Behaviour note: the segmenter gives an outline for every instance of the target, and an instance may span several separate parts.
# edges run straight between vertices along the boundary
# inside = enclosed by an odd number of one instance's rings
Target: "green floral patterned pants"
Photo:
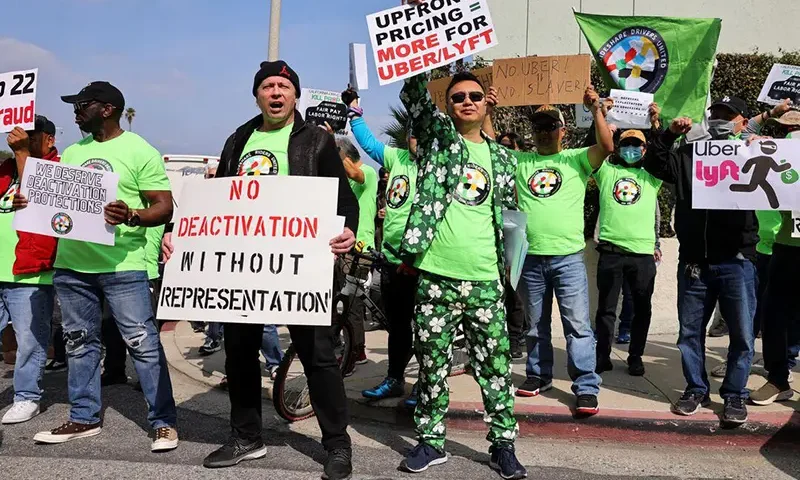
[[[422,272],[417,293],[415,320],[414,324],[416,357],[419,363],[419,400],[414,416],[418,440],[442,451],[445,443],[445,427],[444,420],[449,404],[449,386],[447,380],[451,364],[453,339],[459,325],[463,326],[472,370],[481,389],[485,412],[484,421],[491,426],[487,438],[493,445],[513,442],[518,432],[514,411],[514,398],[510,366],[510,344],[505,321],[504,290],[501,281],[481,282],[456,280]]]

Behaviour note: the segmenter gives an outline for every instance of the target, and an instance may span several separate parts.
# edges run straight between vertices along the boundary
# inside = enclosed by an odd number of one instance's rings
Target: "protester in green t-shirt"
[[[655,217],[658,201],[658,192],[663,182],[642,169],[642,161],[647,144],[644,134],[638,130],[627,130],[620,137],[618,151],[609,162],[604,163],[594,174],[598,186],[600,203],[597,283],[599,292],[596,319],[597,351],[597,374],[614,368],[610,360],[618,300],[624,283],[629,285],[633,303],[633,316],[628,361],[628,373],[638,377],[645,373],[642,357],[646,343],[652,313],[651,304],[656,272],[654,253],[656,248]]]
[[[54,430],[36,433],[34,440],[41,443],[60,443],[101,433],[100,334],[102,299],[107,301],[134,362],[149,410],[148,417],[154,435],[151,450],[162,451],[176,448],[178,443],[176,426],[177,414],[169,375],[150,300],[145,249],[146,229],[161,226],[171,219],[173,207],[170,186],[161,155],[137,134],[121,130],[120,119],[126,104],[122,93],[108,82],[93,82],[75,95],[62,97],[63,101],[73,105],[78,126],[90,135],[65,150],[61,163],[115,172],[119,177],[115,201],[104,207],[105,222],[115,230],[115,243],[111,246],[66,239],[60,239],[53,283],[60,299],[69,363],[69,396],[72,404],[69,420]]]

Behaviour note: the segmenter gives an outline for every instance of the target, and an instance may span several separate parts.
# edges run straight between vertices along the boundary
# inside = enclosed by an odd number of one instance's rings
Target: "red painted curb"
[[[163,332],[171,332],[175,330],[178,322],[176,321],[164,321],[162,324],[160,331]]]

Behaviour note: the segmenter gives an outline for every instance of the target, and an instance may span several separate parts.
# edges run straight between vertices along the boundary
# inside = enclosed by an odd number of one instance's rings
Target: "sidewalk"
[[[675,334],[650,335],[644,360],[647,371],[644,377],[630,377],[626,369],[627,347],[613,349],[614,371],[603,373],[603,383],[599,397],[601,413],[589,420],[574,420],[571,410],[574,400],[566,370],[566,356],[564,338],[555,338],[555,371],[554,388],[538,397],[518,398],[515,409],[523,434],[543,434],[575,433],[580,428],[582,437],[607,438],[616,435],[630,441],[636,438],[635,432],[647,433],[649,441],[657,434],[668,435],[664,439],[674,442],[675,438],[669,436],[701,433],[705,436],[718,430],[722,401],[718,394],[721,380],[711,377],[713,406],[692,417],[680,417],[670,413],[670,404],[679,398],[685,386]],[[368,364],[358,366],[354,375],[344,379],[352,414],[360,418],[391,423],[410,424],[410,413],[402,407],[402,399],[391,399],[378,402],[367,402],[361,395],[362,390],[378,384],[386,375],[387,353],[387,333],[382,331],[367,332]],[[204,335],[194,333],[186,321],[165,325],[161,335],[169,365],[194,379],[215,388],[224,374],[224,351],[202,358],[197,353]],[[749,406],[749,422],[745,427],[729,432],[741,442],[748,443],[743,433],[768,438],[782,428],[800,429],[800,404],[797,393],[794,400],[763,407]],[[480,389],[470,375],[449,378],[451,396],[449,417],[451,428],[483,429]],[[722,362],[727,349],[727,337],[707,339],[707,367],[709,371]],[[513,379],[516,386],[524,380],[525,358],[513,363]],[[749,379],[748,387],[754,390],[763,384],[762,370],[756,369]],[[407,371],[406,391],[410,392],[416,373],[416,363],[413,359]],[[265,376],[263,380],[265,396],[271,395],[271,383]],[[279,328],[283,346],[289,342],[288,330]],[[761,358],[761,341],[756,341],[756,358]]]

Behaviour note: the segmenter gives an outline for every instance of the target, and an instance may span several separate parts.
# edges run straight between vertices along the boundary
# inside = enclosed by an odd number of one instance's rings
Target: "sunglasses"
[[[450,97],[454,104],[459,104],[464,103],[467,97],[467,93],[463,92],[455,93]],[[476,103],[481,101],[485,98],[485,94],[481,92],[469,92],[468,96],[471,102]]]
[[[77,113],[87,108],[91,105],[97,101],[94,100],[89,100],[85,101],[77,102],[73,105],[74,109],[74,113]]]
[[[561,127],[560,121],[555,123],[547,124],[541,124],[533,125],[534,132],[551,132],[555,131]]]

